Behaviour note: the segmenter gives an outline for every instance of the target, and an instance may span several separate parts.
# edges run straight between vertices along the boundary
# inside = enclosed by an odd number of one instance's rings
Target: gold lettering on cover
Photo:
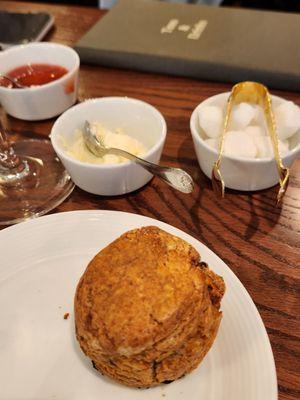
[[[188,35],[187,38],[193,40],[198,40],[206,27],[208,22],[206,21],[208,20],[199,20],[193,27],[191,31]]]
[[[190,25],[182,24],[183,25],[179,25],[178,28],[179,31],[185,32],[189,31],[190,27]]]
[[[166,26],[162,27],[160,32],[162,33],[160,34],[168,33],[172,33],[175,29],[177,26],[179,22],[179,20],[177,19],[171,19]]]

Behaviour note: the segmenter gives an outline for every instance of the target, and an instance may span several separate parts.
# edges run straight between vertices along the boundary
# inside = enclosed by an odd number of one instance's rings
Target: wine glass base
[[[29,140],[20,141],[13,144],[14,151],[29,167],[29,172],[27,176],[19,180],[8,182],[0,182],[0,225],[8,225],[16,223],[43,215],[56,207],[64,201],[70,194],[74,188],[74,184],[55,153],[50,142],[47,140],[27,139]]]

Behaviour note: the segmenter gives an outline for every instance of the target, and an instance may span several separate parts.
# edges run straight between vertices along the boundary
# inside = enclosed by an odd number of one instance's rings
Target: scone
[[[128,386],[147,387],[177,379],[196,368],[210,348],[216,336],[221,318],[220,302],[225,290],[224,280],[212,272],[205,264],[200,262],[200,256],[194,248],[184,241],[156,227],[151,226],[130,231],[124,234],[97,254],[89,264],[78,285],[75,297],[75,321],[77,338],[84,353],[92,360],[94,367],[102,373]]]

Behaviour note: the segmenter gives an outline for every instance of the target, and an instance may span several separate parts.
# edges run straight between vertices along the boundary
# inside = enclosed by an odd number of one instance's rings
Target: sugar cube
[[[256,105],[254,106],[256,110],[256,114],[252,122],[253,125],[257,125],[261,127],[265,130],[267,130],[267,126],[266,117],[263,109],[260,105]]]
[[[272,144],[271,140],[269,136],[255,136],[254,138],[254,142],[257,148],[257,158],[268,158],[273,156],[273,151]]]
[[[260,158],[267,158],[274,157],[274,152],[272,142],[270,137],[268,136],[258,136],[254,137],[254,142],[257,148],[257,157]],[[283,141],[279,140],[278,143],[279,152],[281,157],[284,157],[289,151],[289,146],[288,141]]]
[[[230,124],[231,129],[236,130],[244,129],[244,128],[252,122],[255,118],[257,114],[257,108],[254,106],[250,104],[245,102],[241,102],[241,103],[233,107],[231,115]]]
[[[251,136],[266,136],[267,132],[266,133],[265,129],[260,126],[254,125],[250,125],[245,128],[244,131]]]
[[[284,101],[278,106],[274,110],[274,114],[279,138],[282,140],[286,139],[292,136],[300,127],[300,108],[295,104],[291,101]]]
[[[257,153],[257,147],[255,146],[253,138],[245,132],[240,130],[241,131],[228,131],[225,137],[224,144],[224,154],[234,157],[255,158]]]
[[[221,134],[221,130],[223,125],[223,113],[221,108],[217,106],[206,106],[199,110],[198,116],[199,118],[199,123],[201,127],[209,138],[213,138],[217,137]]]

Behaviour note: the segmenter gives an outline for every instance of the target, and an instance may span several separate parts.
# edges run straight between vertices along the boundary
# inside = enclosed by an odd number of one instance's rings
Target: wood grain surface
[[[159,219],[187,232],[201,241],[224,260],[246,287],[259,310],[268,332],[271,342],[277,369],[280,400],[294,400],[300,398],[300,270],[299,259],[300,237],[300,159],[292,167],[289,187],[280,209],[274,206],[276,193],[275,188],[254,193],[227,191],[226,198],[221,200],[212,193],[211,183],[199,169],[189,129],[189,121],[192,111],[198,103],[210,96],[230,89],[230,85],[190,79],[106,68],[95,66],[81,65],[79,99],[104,96],[129,96],[138,98],[150,103],[159,109],[166,119],[168,131],[162,162],[171,166],[178,166],[188,171],[195,178],[196,188],[192,195],[186,195],[176,192],[155,178],[147,185],[139,190],[126,196],[110,197],[95,196],[76,188],[70,197],[53,212],[86,209],[104,209],[128,211]],[[73,45],[104,12],[93,8],[57,6],[1,1],[0,9],[15,11],[49,11],[55,16],[55,27],[47,36],[47,40]],[[43,137],[50,133],[54,120],[32,123],[21,121],[11,118],[10,123],[15,137]],[[273,90],[273,93],[300,104],[300,93]]]

